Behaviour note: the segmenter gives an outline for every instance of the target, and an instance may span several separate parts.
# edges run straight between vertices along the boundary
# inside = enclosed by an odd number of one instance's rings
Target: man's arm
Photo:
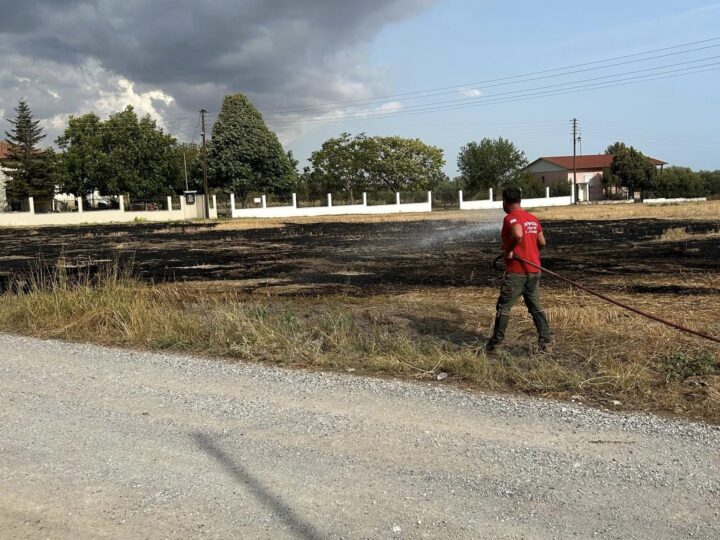
[[[517,223],[511,226],[510,231],[510,240],[508,248],[505,254],[508,259],[513,259],[513,250],[521,243],[523,236],[523,232],[521,224]]]
[[[546,247],[546,240],[542,231],[540,231],[537,236],[537,243],[539,250],[541,250]]]

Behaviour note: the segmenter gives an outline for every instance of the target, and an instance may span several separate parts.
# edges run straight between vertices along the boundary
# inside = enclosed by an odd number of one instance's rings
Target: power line
[[[666,79],[717,70],[720,62],[716,62],[704,65],[696,66],[652,74],[618,79],[610,81],[573,86],[551,90],[541,90],[550,86],[540,87],[518,91],[499,93],[478,98],[470,103],[450,103],[446,104],[442,102],[398,109],[390,112],[379,111],[357,112],[350,116],[345,115],[337,118],[318,118],[306,120],[279,119],[270,123],[274,125],[284,126],[317,125],[360,120],[392,118],[403,116],[484,106],[501,103],[510,103],[522,101],[532,98],[557,96],[591,90],[636,84],[643,82]],[[563,84],[569,85],[587,81],[575,81]],[[709,69],[700,69],[708,66],[713,66]],[[513,96],[510,94],[522,94]]]
[[[659,58],[699,51],[720,46],[720,43],[646,58],[583,70],[517,81],[510,83],[503,82],[562,71],[588,66],[602,64],[679,48],[687,47],[716,41],[720,41],[720,36],[712,38],[620,56],[594,61],[516,75],[424,90],[403,93],[391,94],[369,98],[361,98],[328,102],[313,106],[289,107],[269,109],[265,109],[265,112],[303,112],[340,105],[354,104],[358,105],[368,105],[378,101],[401,98],[414,99],[436,95],[441,95],[453,92],[441,92],[445,90],[459,91],[470,87],[492,83],[515,84],[550,77],[562,76],[590,70],[601,69],[627,64],[647,61]],[[442,94],[430,94],[434,92],[440,92]],[[412,98],[406,96],[419,96]],[[500,86],[500,84],[491,86]]]

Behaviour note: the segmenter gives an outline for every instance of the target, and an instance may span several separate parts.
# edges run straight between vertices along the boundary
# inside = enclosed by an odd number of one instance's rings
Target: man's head
[[[515,209],[520,207],[521,202],[522,198],[522,193],[520,189],[516,187],[508,187],[503,190],[503,208],[506,213],[508,213]]]

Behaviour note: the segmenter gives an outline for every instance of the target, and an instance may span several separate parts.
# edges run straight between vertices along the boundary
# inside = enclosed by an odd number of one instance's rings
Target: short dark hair
[[[515,187],[509,187],[504,189],[502,193],[503,199],[507,203],[512,204],[516,203],[520,203],[522,199],[522,192],[519,188]]]

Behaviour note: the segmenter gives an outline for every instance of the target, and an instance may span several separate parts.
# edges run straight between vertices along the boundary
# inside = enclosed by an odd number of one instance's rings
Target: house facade
[[[7,207],[6,188],[5,190],[6,177],[1,168],[0,169],[0,211],[3,211]],[[0,160],[5,158],[9,151],[9,145],[5,140],[0,140]]]
[[[611,193],[606,190],[610,189],[603,184],[603,177],[612,164],[613,156],[609,154],[601,154],[597,155],[575,156],[575,168],[577,172],[577,198],[578,202],[602,200],[611,196],[628,195],[626,188],[620,188],[621,191]],[[541,157],[529,164],[523,170],[531,173],[547,187],[565,181],[572,184],[574,175],[573,156],[555,156],[551,157]],[[652,158],[648,158],[657,167],[663,167],[666,162]]]

